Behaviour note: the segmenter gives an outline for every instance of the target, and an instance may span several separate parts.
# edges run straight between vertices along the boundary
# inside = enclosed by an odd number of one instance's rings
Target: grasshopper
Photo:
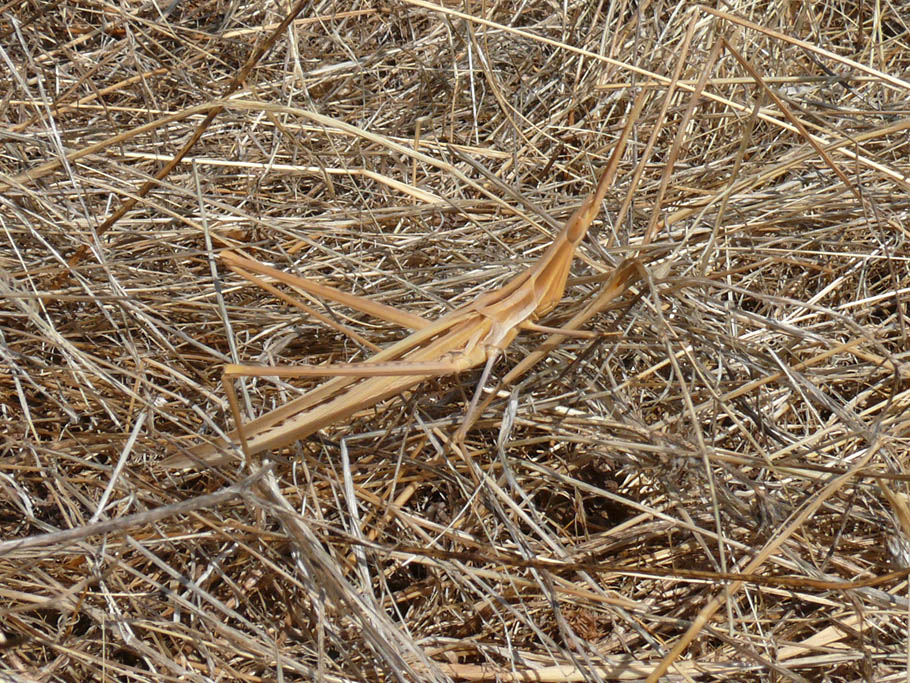
[[[239,445],[247,461],[257,454],[287,446],[380,401],[399,394],[429,378],[455,374],[484,364],[483,373],[455,438],[460,443],[476,417],[482,390],[498,357],[521,330],[577,336],[592,337],[590,332],[561,330],[540,326],[535,322],[552,310],[563,296],[575,252],[597,214],[616,169],[631,127],[626,126],[595,189],[583,202],[538,261],[503,286],[433,321],[280,271],[229,250],[219,254],[223,263],[240,275],[287,300],[291,299],[255,275],[267,276],[314,295],[321,296],[412,329],[413,334],[379,351],[366,362],[274,367],[227,364],[221,377],[235,422],[235,429],[226,434],[229,440],[213,439],[163,461],[164,466],[185,467],[197,461],[216,463],[235,444]],[[234,386],[235,378],[246,376],[272,376],[277,377],[332,376],[330,380],[282,406],[244,424]],[[613,272],[619,286],[636,277],[630,258]]]

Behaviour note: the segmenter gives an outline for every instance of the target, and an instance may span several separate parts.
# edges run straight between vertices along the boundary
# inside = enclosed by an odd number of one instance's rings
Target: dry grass
[[[509,2],[310,2],[263,56],[250,57],[289,11],[264,2],[64,2],[5,4],[0,11],[2,86],[0,383],[2,419],[0,586],[5,643],[0,672],[9,680],[627,680],[664,677],[668,680],[907,680],[909,602],[905,569],[910,563],[909,417],[910,27],[902,3],[721,3],[724,14],[685,3]],[[566,299],[546,323],[559,324],[597,295],[599,283],[623,257],[639,256],[650,276],[589,324],[601,338],[567,340],[493,402],[467,440],[481,483],[447,445],[479,375],[427,383],[277,454],[268,467],[166,471],[161,459],[231,424],[219,378],[225,362],[296,363],[365,359],[370,352],[219,268],[216,250],[235,246],[268,263],[432,318],[507,278],[535,258],[595,181],[640,92],[647,98],[602,217],[576,258]],[[258,415],[312,382],[246,381],[245,410]],[[321,307],[380,346],[404,333],[333,305]],[[542,341],[523,334],[496,369],[497,380]],[[181,163],[140,191],[196,132],[203,133]],[[228,102],[220,99],[247,61],[250,73]]]

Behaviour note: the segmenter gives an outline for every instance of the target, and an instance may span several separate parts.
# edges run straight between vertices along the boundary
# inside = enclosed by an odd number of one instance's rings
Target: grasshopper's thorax
[[[491,327],[484,341],[485,344],[498,348],[503,348],[515,336],[512,332],[517,329],[519,325],[535,313],[538,303],[533,286],[523,286],[508,295],[501,300],[483,307],[478,312],[491,321]]]

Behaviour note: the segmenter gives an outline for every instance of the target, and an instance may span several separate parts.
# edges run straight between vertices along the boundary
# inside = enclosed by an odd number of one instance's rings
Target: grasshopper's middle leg
[[[479,416],[478,406],[482,396],[484,387],[489,379],[492,369],[502,352],[502,349],[497,348],[493,348],[488,351],[488,356],[481,375],[472,398],[469,404],[462,422],[454,436],[455,443],[464,450],[464,441],[468,432]]]

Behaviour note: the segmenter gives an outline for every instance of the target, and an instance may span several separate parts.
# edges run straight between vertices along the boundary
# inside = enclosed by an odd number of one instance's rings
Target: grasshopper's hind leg
[[[320,365],[280,366],[226,365],[222,375],[222,382],[235,424],[235,434],[247,463],[261,448],[250,446],[250,440],[256,441],[263,431],[273,428],[277,422],[296,417],[293,412],[284,414],[280,408],[259,418],[260,427],[245,425],[242,417],[234,381],[241,377],[273,377],[288,378],[311,377],[334,377],[331,381],[313,389],[307,395],[314,396],[324,389],[332,389],[320,401],[328,400],[333,394],[337,394],[336,401],[344,399],[343,389],[361,380],[374,383],[376,393],[353,401],[340,414],[352,414],[375,401],[376,397],[387,391],[389,384],[384,378],[390,378],[392,385],[400,378],[409,377],[414,379],[401,385],[402,391],[425,378],[452,375],[472,366],[472,358],[461,352],[442,360],[403,360],[379,362],[339,363]],[[298,414],[298,431],[302,434],[307,433],[306,421],[301,421]],[[281,415],[274,420],[261,423],[271,414]]]

